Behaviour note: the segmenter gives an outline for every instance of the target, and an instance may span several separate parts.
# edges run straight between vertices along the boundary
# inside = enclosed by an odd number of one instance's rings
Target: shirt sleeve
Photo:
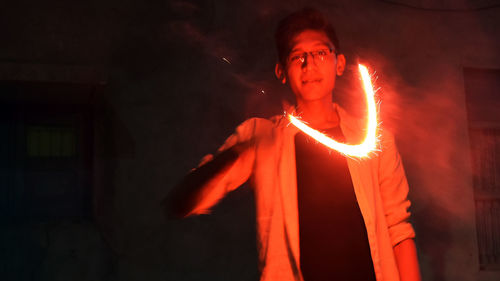
[[[380,156],[379,176],[380,184],[380,190],[390,238],[393,247],[407,239],[415,237],[415,233],[413,228],[409,221],[410,215],[409,208],[411,204],[407,197],[409,189],[402,162],[396,147],[393,135],[385,130],[381,141],[382,149]]]
[[[197,204],[188,215],[206,214],[210,212],[210,208],[216,204],[220,200],[229,192],[237,188],[248,180],[253,169],[255,154],[255,149],[253,145],[239,153],[237,158],[229,168],[218,174],[214,175],[212,179],[208,181],[205,187],[203,187],[203,194]],[[255,134],[257,118],[247,120],[237,127],[234,133],[228,137],[222,146],[218,150],[219,154],[235,146],[244,142],[251,142]],[[201,160],[200,167],[211,160],[212,156],[208,155]]]

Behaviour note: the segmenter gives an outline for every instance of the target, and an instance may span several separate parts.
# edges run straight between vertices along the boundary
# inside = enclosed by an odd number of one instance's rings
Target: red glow
[[[377,134],[378,128],[377,111],[372,82],[367,68],[363,65],[359,64],[359,71],[362,79],[364,91],[366,97],[368,117],[366,123],[366,134],[364,139],[360,144],[354,145],[350,145],[338,142],[318,131],[310,127],[291,114],[287,114],[291,123],[299,129],[324,145],[341,153],[347,156],[361,158],[368,157],[370,153],[377,149],[378,136]]]

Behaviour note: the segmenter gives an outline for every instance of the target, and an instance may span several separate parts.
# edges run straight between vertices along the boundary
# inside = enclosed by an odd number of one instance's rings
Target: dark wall
[[[14,251],[18,244],[26,248],[6,271],[7,276],[24,276],[20,280],[92,279],[113,280],[258,280],[252,193],[248,187],[238,189],[215,208],[212,215],[178,221],[166,220],[158,204],[165,195],[205,154],[213,152],[240,122],[251,116],[269,116],[280,113],[282,100],[292,100],[291,93],[274,78],[275,58],[273,32],[277,21],[286,14],[309,3],[305,1],[147,1],[117,0],[74,2],[52,1],[18,1],[6,4],[0,11],[0,79],[90,84],[99,88],[91,102],[94,114],[93,219],[82,223],[66,221],[55,224],[3,224],[7,230],[2,242]],[[355,93],[357,78],[351,73],[358,61],[368,63],[378,74],[377,84],[381,87],[383,125],[394,131],[405,163],[410,185],[419,256],[425,280],[494,280],[496,272],[487,276],[479,272],[475,231],[464,90],[463,67],[500,68],[499,8],[488,2],[484,7],[456,1],[444,1],[438,8],[426,2],[404,1],[313,1],[314,5],[325,11],[337,27],[342,47],[348,58],[349,70],[340,82],[334,96],[342,105],[353,105],[353,114],[360,114]],[[26,263],[31,249],[40,247],[37,258]],[[29,265],[31,274],[21,274],[23,262]],[[10,243],[17,234],[25,235],[15,244]]]

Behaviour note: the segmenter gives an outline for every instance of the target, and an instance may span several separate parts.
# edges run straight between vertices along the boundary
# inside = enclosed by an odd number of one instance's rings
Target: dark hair
[[[321,12],[313,8],[307,7],[290,14],[279,22],[275,34],[275,38],[279,62],[282,66],[286,66],[286,59],[292,49],[291,42],[296,35],[305,30],[312,30],[323,31],[334,45],[336,53],[340,48],[339,42],[335,30],[332,25]]]

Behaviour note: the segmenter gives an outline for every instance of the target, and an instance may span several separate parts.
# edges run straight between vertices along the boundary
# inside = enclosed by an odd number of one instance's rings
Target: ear
[[[338,54],[337,57],[337,65],[336,70],[337,76],[341,76],[343,73],[345,69],[346,63],[346,59],[344,55],[342,54]]]
[[[284,70],[281,64],[280,63],[276,63],[275,70],[275,74],[278,79],[284,84],[286,83],[286,76],[284,72]]]

